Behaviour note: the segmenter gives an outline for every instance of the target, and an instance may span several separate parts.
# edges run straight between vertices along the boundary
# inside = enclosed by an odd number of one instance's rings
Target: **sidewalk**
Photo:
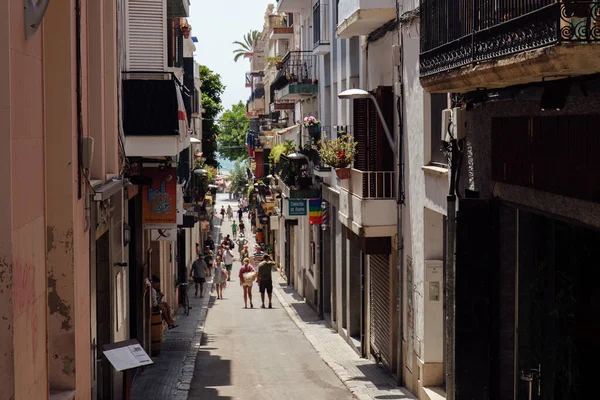
[[[315,311],[305,303],[292,287],[288,286],[278,273],[274,273],[274,293],[290,317],[322,358],[333,370],[338,377],[357,399],[363,400],[378,399],[417,399],[405,389],[397,387],[394,381],[382,367],[378,366],[375,362],[361,358],[350,347],[341,336],[331,329],[324,320],[320,319]]]
[[[204,328],[210,297],[212,283],[208,281],[205,285],[205,293],[203,298],[194,297],[193,286],[190,287],[189,297],[191,308],[189,316],[178,314],[176,323],[180,326],[174,329],[165,331],[160,356],[152,358],[154,364],[148,366],[138,373],[133,383],[131,393],[132,400],[161,400],[165,399],[180,400],[186,400],[193,375],[194,367]]]
[[[132,385],[131,394],[131,400],[188,400],[190,386],[193,376],[197,356],[203,334],[207,313],[210,306],[211,293],[213,285],[210,277],[205,285],[203,298],[195,297],[193,284],[188,285],[188,294],[191,308],[188,317],[179,312],[176,314],[178,327],[174,329],[165,331],[162,344],[160,356],[152,358],[153,364],[142,369],[137,375]],[[212,233],[214,239],[219,237],[221,221],[215,218],[215,223]]]

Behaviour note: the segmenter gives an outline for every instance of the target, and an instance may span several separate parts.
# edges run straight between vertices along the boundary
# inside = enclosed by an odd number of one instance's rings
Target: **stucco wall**
[[[46,398],[47,376],[46,347],[46,265],[44,255],[45,241],[44,179],[43,74],[43,43],[41,32],[29,40],[25,40],[23,8],[10,1],[0,5],[0,87],[4,88],[0,94],[0,131],[4,133],[0,142],[1,163],[0,174],[5,189],[0,199],[0,261],[0,298],[5,306],[1,314],[4,328],[0,334],[0,383],[5,390],[1,396],[20,398]]]

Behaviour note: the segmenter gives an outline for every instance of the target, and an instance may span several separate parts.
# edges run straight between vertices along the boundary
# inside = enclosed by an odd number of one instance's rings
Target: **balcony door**
[[[357,152],[354,163],[354,168],[364,172],[369,172],[367,179],[363,179],[363,197],[372,197],[373,192],[388,197],[392,195],[392,187],[389,183],[386,174],[375,172],[389,172],[394,171],[395,160],[393,150],[387,139],[383,125],[373,101],[369,99],[355,99],[354,104],[354,138],[357,143]],[[395,100],[392,86],[379,86],[374,94],[390,132],[394,132],[394,118]]]

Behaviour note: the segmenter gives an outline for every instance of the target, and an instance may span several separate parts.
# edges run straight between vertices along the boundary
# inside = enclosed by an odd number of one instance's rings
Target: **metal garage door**
[[[371,352],[375,358],[380,358],[390,368],[392,358],[391,355],[391,344],[390,339],[391,333],[390,312],[390,277],[389,254],[385,255],[370,255],[370,340]]]

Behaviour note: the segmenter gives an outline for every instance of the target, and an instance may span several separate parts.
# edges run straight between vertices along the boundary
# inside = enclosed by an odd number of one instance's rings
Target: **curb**
[[[188,400],[191,387],[191,383],[194,376],[195,365],[204,332],[204,328],[209,307],[208,308],[211,296],[209,295],[204,297],[201,306],[201,310],[198,316],[196,327],[190,346],[186,353],[183,363],[182,369],[180,373],[179,382],[177,387],[178,393],[184,395]],[[207,288],[207,293],[211,293],[214,285],[212,283]]]
[[[277,287],[274,287],[274,292],[277,298],[292,320],[298,327],[314,349],[323,360],[333,371],[350,392],[355,399],[364,400],[370,400],[371,398],[362,394],[356,393],[353,380],[343,366],[340,365],[327,354],[317,349],[316,344],[318,340],[315,336],[309,333],[304,324],[297,313],[284,298],[280,291],[283,290]]]

